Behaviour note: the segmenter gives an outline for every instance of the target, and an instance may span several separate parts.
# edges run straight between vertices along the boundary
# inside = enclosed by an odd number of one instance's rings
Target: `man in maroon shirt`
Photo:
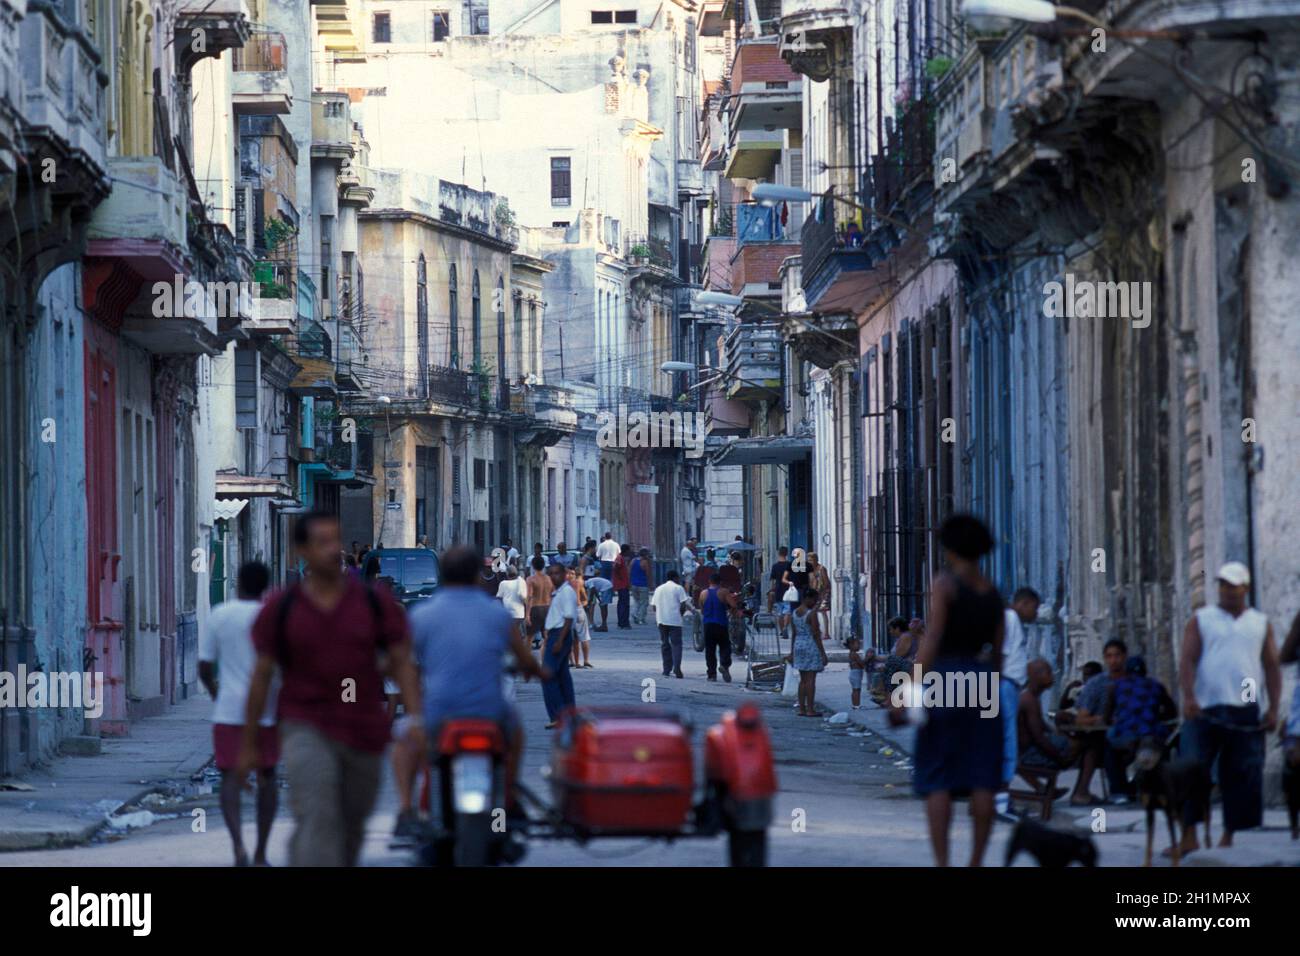
[[[632,550],[630,544],[622,544],[620,552],[614,564],[612,582],[614,591],[618,598],[617,613],[617,626],[621,629],[627,629],[631,628],[630,617],[630,577],[631,563],[633,559]]]
[[[256,728],[275,669],[279,668],[282,680],[278,706],[284,764],[296,826],[289,849],[291,866],[351,866],[358,862],[367,820],[378,794],[383,754],[391,734],[383,690],[385,675],[397,682],[408,714],[422,714],[417,676],[405,614],[385,589],[372,587],[342,572],[339,522],[335,516],[320,511],[302,515],[294,529],[294,541],[308,572],[302,582],[269,599],[253,624],[253,642],[257,657],[247,702],[254,732],[246,734],[235,779],[243,781],[256,760]],[[414,720],[409,731],[411,748],[423,753],[423,726]]]

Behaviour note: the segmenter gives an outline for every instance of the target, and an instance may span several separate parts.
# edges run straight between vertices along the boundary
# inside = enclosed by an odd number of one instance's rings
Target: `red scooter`
[[[434,865],[481,866],[515,862],[522,856],[522,847],[512,836],[505,817],[507,786],[506,762],[507,744],[504,730],[493,721],[472,718],[446,720],[438,734],[435,769],[438,782],[439,810],[431,835],[431,840],[422,850],[425,861]]]

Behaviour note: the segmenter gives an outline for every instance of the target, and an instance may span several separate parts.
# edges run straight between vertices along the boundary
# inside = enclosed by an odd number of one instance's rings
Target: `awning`
[[[757,465],[788,464],[810,456],[813,449],[813,439],[809,437],[785,436],[761,436],[749,438],[738,438],[727,443],[717,452],[711,461],[716,465]]]
[[[230,521],[235,518],[244,508],[248,503],[248,499],[214,499],[214,519]]]
[[[290,384],[290,390],[299,395],[327,399],[335,397],[338,391],[335,379],[335,370],[331,360],[295,354],[291,356],[300,369]]]
[[[238,474],[232,473],[217,473],[215,480],[216,498],[221,499],[246,499],[252,497],[269,497],[280,498],[293,497],[293,491],[286,482],[276,477]]]

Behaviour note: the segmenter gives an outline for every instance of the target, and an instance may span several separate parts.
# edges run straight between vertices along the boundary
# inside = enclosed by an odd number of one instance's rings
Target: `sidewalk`
[[[100,756],[63,756],[18,778],[6,778],[4,782],[31,786],[31,790],[0,790],[0,850],[36,849],[85,843],[106,825],[109,814],[171,784],[185,784],[211,759],[210,699],[204,694],[171,707],[163,715],[132,723],[128,738],[105,738]]]
[[[1097,845],[1102,866],[1142,866],[1147,828],[1143,809],[1132,804],[1120,805],[1098,803],[1094,806],[1073,807],[1065,797],[1054,804],[1050,825],[1092,835]],[[916,732],[913,726],[893,727],[888,722],[886,710],[874,702],[864,688],[862,710],[852,711],[847,665],[836,665],[832,657],[832,664],[818,678],[818,705],[830,715],[845,714],[849,722],[871,735],[870,743],[880,742],[878,747],[868,747],[871,762],[910,768]],[[1300,866],[1300,841],[1289,840],[1289,824],[1285,807],[1265,807],[1263,827],[1234,835],[1234,847],[1205,849],[1190,855],[1183,863],[1187,866]],[[1155,854],[1159,854],[1170,844],[1164,814],[1156,815]],[[989,862],[1000,863],[1001,837],[1010,829],[1001,823],[995,828],[995,840]],[[1213,808],[1212,837],[1216,842],[1222,835],[1222,808],[1218,803]],[[1078,774],[1069,770],[1058,777],[1058,786],[1073,788]],[[1157,857],[1155,866],[1169,866],[1168,860]],[[1200,839],[1204,840],[1204,825],[1197,828]],[[1100,784],[1095,777],[1092,786],[1095,795]],[[1017,865],[1026,865],[1027,859],[1022,857]]]

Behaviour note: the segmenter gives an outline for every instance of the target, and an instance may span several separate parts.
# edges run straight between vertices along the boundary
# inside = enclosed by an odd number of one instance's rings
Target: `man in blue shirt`
[[[432,598],[417,605],[410,614],[410,624],[422,677],[425,722],[430,741],[436,741],[440,724],[451,718],[468,717],[494,720],[504,727],[509,743],[507,762],[508,779],[515,780],[524,742],[522,728],[505,690],[505,655],[512,654],[519,670],[527,677],[536,676],[545,679],[546,673],[533,656],[506,608],[478,587],[483,557],[469,547],[457,546],[443,554],[441,586]]]

